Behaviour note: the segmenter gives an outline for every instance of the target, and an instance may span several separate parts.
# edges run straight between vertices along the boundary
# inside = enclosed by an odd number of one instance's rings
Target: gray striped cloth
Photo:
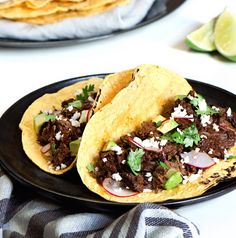
[[[24,193],[18,185],[14,187],[10,179],[0,168],[0,238],[80,238],[84,237],[91,238],[111,238],[115,237],[140,238],[173,238],[186,238],[199,237],[199,232],[194,224],[172,211],[162,206],[156,204],[148,203],[141,204],[135,207],[128,212],[119,217],[111,215],[96,213],[80,213],[74,209],[73,210],[67,207],[63,207],[41,197]]]

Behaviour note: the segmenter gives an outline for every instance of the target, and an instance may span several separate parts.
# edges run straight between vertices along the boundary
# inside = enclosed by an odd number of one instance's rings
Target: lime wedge
[[[215,42],[218,52],[220,53],[227,58],[233,61],[236,61],[236,15],[235,15],[228,10],[225,10],[218,18],[216,22],[214,33],[215,35]]]
[[[214,41],[214,28],[216,20],[216,18],[213,19],[199,28],[188,35],[187,36],[185,41],[188,46],[193,49],[197,51],[206,52],[210,52],[216,50],[215,44]]]

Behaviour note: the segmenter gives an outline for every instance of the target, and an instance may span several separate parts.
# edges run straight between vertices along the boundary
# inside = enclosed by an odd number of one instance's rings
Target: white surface
[[[90,43],[59,48],[43,49],[0,49],[0,73],[1,77],[0,96],[0,115],[12,104],[17,100],[26,94],[40,87],[56,81],[62,80],[67,78],[89,74],[118,71],[136,66],[142,63],[150,63],[162,65],[171,69],[186,77],[216,85],[232,92],[236,94],[236,64],[225,60],[221,56],[192,52],[184,45],[183,40],[186,35],[200,24],[206,22],[221,12],[227,4],[235,4],[235,0],[188,0],[178,9],[171,14],[152,24],[143,28],[111,38]],[[212,237],[235,237],[236,190],[225,195],[199,204],[182,207],[176,210],[180,214],[194,222],[199,228],[201,233],[201,237],[207,238]]]

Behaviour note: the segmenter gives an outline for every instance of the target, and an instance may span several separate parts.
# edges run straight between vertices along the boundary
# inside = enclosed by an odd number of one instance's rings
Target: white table
[[[147,26],[115,37],[99,41],[58,48],[34,49],[14,49],[0,48],[0,75],[1,79],[0,94],[0,116],[11,105],[17,100],[26,94],[38,88],[54,82],[73,77],[90,74],[119,71],[125,69],[131,68],[143,63],[147,63],[158,64],[170,68],[185,77],[205,82],[219,86],[236,94],[236,64],[225,60],[219,56],[193,52],[188,49],[183,42],[186,35],[201,24],[206,22],[221,12],[227,4],[233,4],[234,0],[188,0],[182,6],[172,13],[158,21]],[[201,237],[235,237],[236,190],[223,196],[193,205],[185,206],[176,210],[180,214],[187,218],[196,224],[201,232]]]

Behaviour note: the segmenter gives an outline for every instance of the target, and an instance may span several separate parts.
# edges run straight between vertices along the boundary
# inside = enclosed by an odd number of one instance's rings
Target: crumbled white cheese
[[[213,129],[217,132],[219,132],[219,125],[218,125],[215,123],[213,123]]]
[[[203,170],[201,169],[199,169],[197,173],[197,174],[201,175],[199,174],[202,174]]]
[[[62,168],[58,165],[59,166],[56,166],[55,170],[57,171],[61,169]]]
[[[185,156],[183,160],[184,163],[189,163],[190,158],[188,157],[190,156]]]
[[[189,95],[186,97],[191,100],[195,99],[194,98],[193,96]]]
[[[72,120],[76,120],[80,117],[80,113],[76,111],[71,118]]]
[[[149,172],[146,172],[145,177],[151,177],[153,175]]]
[[[94,170],[97,172],[99,171],[99,168],[97,167],[96,166]]]
[[[143,192],[152,192],[152,190],[150,189],[143,189]]]
[[[148,182],[151,182],[153,178],[152,176],[148,178]]]
[[[67,164],[61,163],[60,167],[62,168],[60,169],[64,169],[68,166],[66,165]]]
[[[211,147],[210,150],[209,149],[208,154],[213,154],[213,149]]]
[[[47,109],[43,111],[45,114],[49,115],[53,113],[52,109]]]
[[[183,117],[187,116],[187,112],[186,109],[185,109],[179,104],[178,106],[174,108],[174,112],[171,113],[171,118],[174,119],[176,117]]]
[[[118,182],[122,180],[122,178],[119,173],[115,173],[113,174],[112,175],[112,179]]]
[[[200,100],[198,104],[199,109],[204,112],[207,110],[207,104],[205,100],[205,99],[201,100]]]
[[[63,116],[61,115],[57,116],[56,115],[56,120],[62,120],[63,118]]]
[[[160,141],[160,146],[163,146],[161,147],[165,146],[168,141],[169,140],[163,139]]]
[[[63,136],[61,131],[58,131],[55,136],[56,140],[59,141],[60,141],[62,136]]]
[[[71,112],[73,110],[73,106],[71,105],[67,107],[67,111],[68,110]]]
[[[215,158],[211,158],[213,159],[215,163],[219,163],[219,159],[214,157]]]
[[[76,120],[71,119],[68,121],[70,121],[72,126],[77,127],[81,126],[80,125],[80,122]]]
[[[116,152],[117,155],[121,155],[122,154],[122,150],[120,146],[116,145],[117,146],[113,146],[112,145],[111,150]]]
[[[149,138],[151,139],[145,139],[144,142],[143,140],[141,144],[143,147],[150,148],[150,147],[159,149],[159,144],[161,143],[157,141],[156,142],[154,138]]]
[[[228,117],[232,116],[232,111],[230,107],[229,107],[226,112],[227,116]]]
[[[196,147],[195,150],[197,152],[201,151],[200,150],[200,148]]]
[[[178,127],[177,129],[177,133],[178,131],[180,135],[183,135],[183,133]]]
[[[207,124],[211,124],[210,117],[210,115],[202,115],[201,118],[201,123],[204,128],[205,126],[206,128]]]
[[[154,134],[151,130],[150,133],[150,135],[153,135]]]
[[[122,160],[121,163],[124,164],[126,163],[126,160]]]
[[[104,163],[107,162],[107,158],[102,158],[102,160]]]
[[[196,173],[198,174],[191,174],[188,179],[189,182],[191,182],[199,178],[200,176],[200,174]]]
[[[199,136],[201,137],[199,138],[203,139],[207,139],[207,136],[203,134]]]
[[[124,187],[128,190],[130,189],[128,186]]]
[[[216,110],[218,112],[221,110],[215,106],[212,106],[212,109]]]

